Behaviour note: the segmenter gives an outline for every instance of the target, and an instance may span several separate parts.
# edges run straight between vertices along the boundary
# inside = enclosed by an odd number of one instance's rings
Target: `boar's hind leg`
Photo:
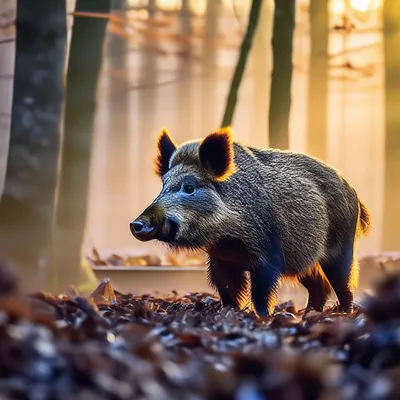
[[[252,301],[257,314],[261,317],[265,317],[273,313],[276,302],[276,298],[277,290],[280,274],[279,272],[281,269],[267,263],[262,263],[260,266],[251,271],[251,289]]]
[[[299,280],[302,284],[308,291],[308,301],[306,311],[312,310],[313,309],[317,311],[323,311],[323,309],[331,291],[331,286],[322,272],[319,263],[308,271],[306,275],[300,277]]]
[[[222,306],[225,307],[229,306],[240,307],[240,303],[246,300],[247,279],[244,271],[236,267],[229,268],[229,266],[221,263],[216,260],[211,260],[208,269],[208,276],[209,282],[212,287],[216,288],[221,298]]]
[[[329,259],[321,261],[321,266],[326,276],[337,296],[340,310],[347,313],[353,311],[353,302],[352,279],[353,273],[352,269],[356,267],[356,264],[353,260],[353,243],[354,237],[352,240],[343,245],[339,254]]]

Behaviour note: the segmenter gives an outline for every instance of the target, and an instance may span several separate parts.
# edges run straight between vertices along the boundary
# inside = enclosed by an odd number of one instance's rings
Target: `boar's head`
[[[228,207],[224,197],[229,190],[220,191],[222,185],[229,185],[229,177],[236,172],[232,135],[229,128],[224,128],[208,135],[202,140],[189,141],[177,147],[166,129],[162,130],[157,141],[158,154],[155,160],[155,171],[162,181],[162,190],[156,198],[130,226],[131,231],[134,237],[142,241],[148,241],[154,239],[161,241],[173,248],[202,249],[207,249],[227,235],[232,227],[231,222],[236,213]]]

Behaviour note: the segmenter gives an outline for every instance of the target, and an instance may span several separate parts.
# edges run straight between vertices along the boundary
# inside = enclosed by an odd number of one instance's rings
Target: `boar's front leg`
[[[277,291],[281,268],[267,262],[262,262],[251,271],[251,293],[253,305],[257,314],[261,317],[267,317],[273,313],[276,302]]]
[[[240,307],[240,302],[245,299],[247,285],[247,281],[244,270],[230,266],[216,259],[211,259],[208,268],[208,276],[209,282],[212,287],[216,288],[221,298],[222,306],[225,307],[229,306]]]

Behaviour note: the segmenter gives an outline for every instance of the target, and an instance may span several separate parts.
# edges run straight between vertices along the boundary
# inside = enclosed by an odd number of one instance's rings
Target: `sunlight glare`
[[[156,3],[158,8],[159,8],[164,11],[176,11],[181,9],[182,5],[182,1],[180,0],[157,0]]]
[[[207,3],[206,0],[189,0],[189,8],[193,14],[200,17],[205,15],[207,7]]]
[[[146,7],[148,2],[143,0],[127,0],[127,3],[128,7],[137,8]]]
[[[345,1],[343,0],[331,0],[330,4],[331,12],[334,14],[343,14],[345,11]]]
[[[372,9],[373,8],[378,8],[380,4],[380,0],[350,0],[350,6],[354,9],[361,12],[366,12]]]

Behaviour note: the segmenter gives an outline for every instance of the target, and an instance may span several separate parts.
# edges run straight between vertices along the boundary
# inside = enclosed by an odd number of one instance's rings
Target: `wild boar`
[[[356,242],[362,234],[367,234],[370,228],[370,212],[360,200],[355,190],[338,171],[319,160],[304,154],[274,149],[257,149],[234,141],[230,128],[224,128],[210,134],[203,139],[190,141],[178,146],[174,142],[166,129],[162,130],[157,141],[158,153],[155,160],[155,171],[162,180],[162,190],[153,202],[130,226],[133,236],[142,242],[154,239],[164,242],[172,249],[204,249],[209,255],[208,274],[210,285],[218,290],[223,306],[241,307],[247,301],[251,301],[258,316],[268,316],[273,312],[280,278],[290,278],[302,283],[309,293],[307,309],[322,310],[333,287],[343,313],[352,311],[354,290],[358,283],[358,264],[354,257]]]

